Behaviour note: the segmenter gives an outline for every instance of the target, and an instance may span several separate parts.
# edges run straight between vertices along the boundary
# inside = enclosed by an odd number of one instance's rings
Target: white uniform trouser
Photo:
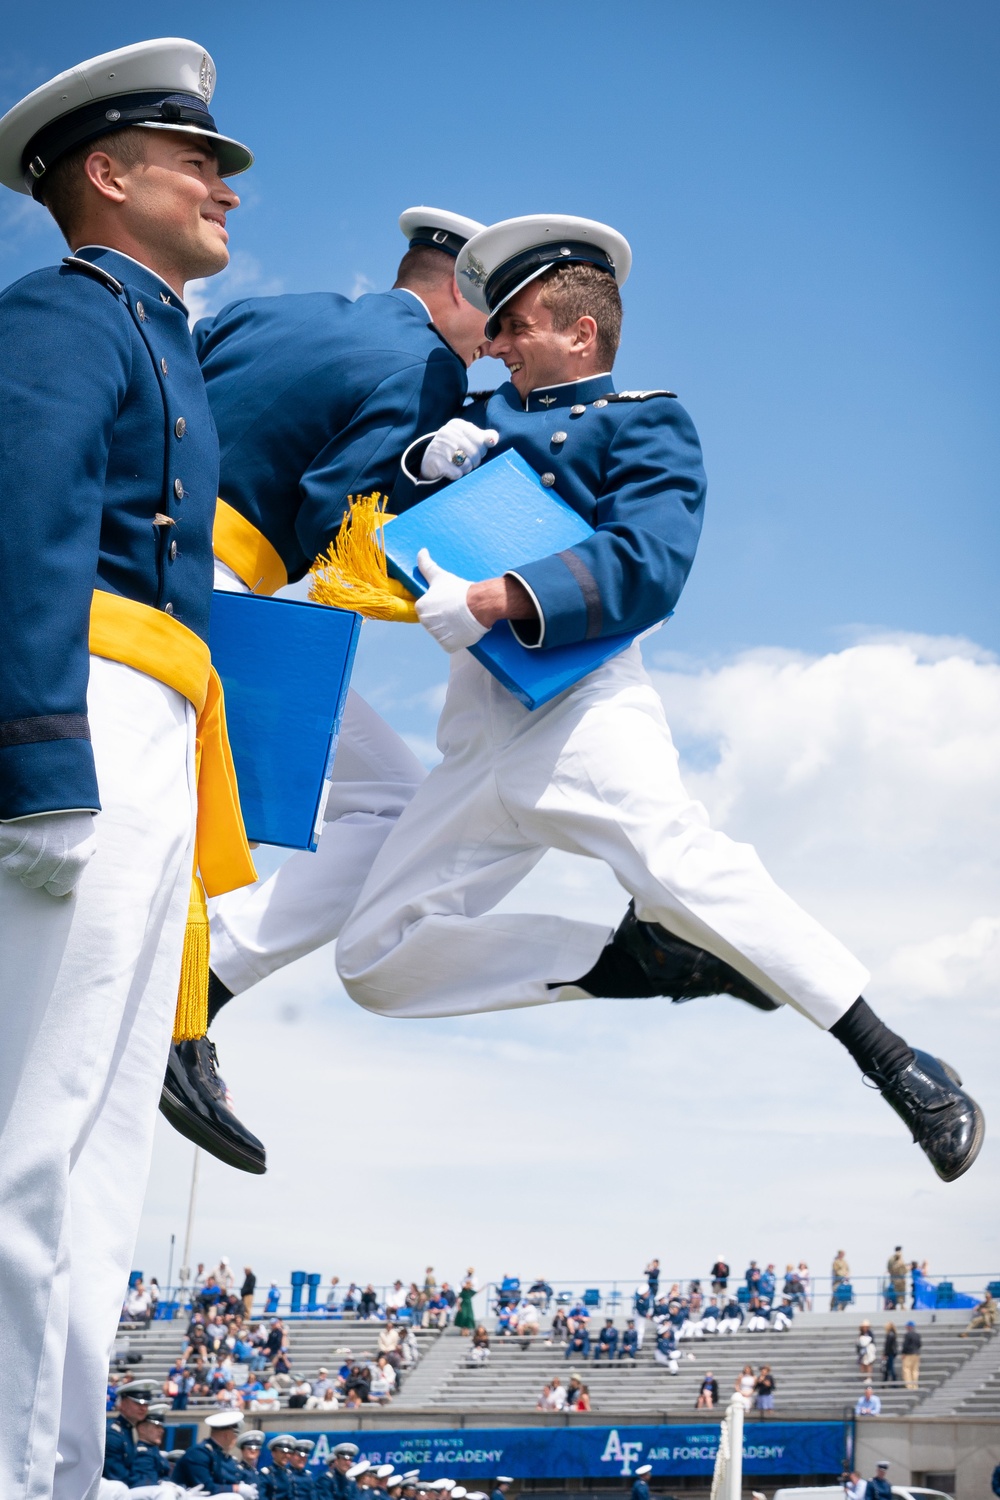
[[[211,969],[234,995],[338,936],[380,848],[427,773],[403,741],[358,694],[351,690],[346,704],[324,816],[324,826],[316,852],[294,853],[271,877],[219,899],[211,908]],[[215,588],[249,592],[235,574],[216,560]]]
[[[790,1003],[824,1028],[836,1021],[860,995],[868,976],[861,963],[773,883],[753,848],[711,829],[705,808],[686,795],[662,705],[633,646],[567,692],[531,713],[465,652],[457,652],[437,738],[445,760],[430,773],[381,851],[338,943],[337,966],[350,995],[369,1010],[396,1016],[434,1016],[526,1006],[582,996],[569,982],[590,970],[610,935],[607,927],[541,914],[490,914],[493,907],[530,871],[549,847],[603,860],[635,900],[638,915],[723,958],[777,1001]]]
[[[191,878],[195,810],[193,709],[179,693],[124,665],[91,658],[88,709],[102,805],[96,824],[97,849],[74,894],[60,901],[0,873],[0,981],[4,1013],[0,1058],[0,1493],[7,1500],[88,1500],[97,1493],[103,1459],[107,1371],[138,1229],[176,1000]]]

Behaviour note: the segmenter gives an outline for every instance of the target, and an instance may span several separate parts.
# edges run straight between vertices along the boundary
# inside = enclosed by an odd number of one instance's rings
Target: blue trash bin
[[[291,1271],[291,1303],[290,1310],[293,1315],[301,1313],[302,1294],[307,1274],[303,1271]]]
[[[306,1278],[308,1286],[308,1292],[307,1311],[311,1314],[317,1310],[317,1296],[321,1278],[321,1273],[309,1273]]]

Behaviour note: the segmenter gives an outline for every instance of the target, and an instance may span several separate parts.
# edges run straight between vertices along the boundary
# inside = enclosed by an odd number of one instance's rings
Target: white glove
[[[242,1498],[242,1500],[258,1500],[258,1488],[256,1484],[244,1482],[240,1482],[236,1487],[236,1491]]]
[[[447,652],[452,653],[477,643],[489,629],[478,621],[468,606],[467,595],[470,583],[436,564],[425,547],[418,552],[417,565],[429,584],[428,591],[416,600],[416,611],[420,622]]]
[[[0,868],[30,889],[41,888],[54,897],[66,896],[74,888],[95,851],[94,816],[87,811],[66,811],[32,815],[15,821],[0,823]]]
[[[499,435],[495,429],[482,429],[461,418],[453,418],[443,425],[434,435],[424,453],[420,468],[420,477],[425,480],[458,479],[479,465],[488,449],[497,443]]]

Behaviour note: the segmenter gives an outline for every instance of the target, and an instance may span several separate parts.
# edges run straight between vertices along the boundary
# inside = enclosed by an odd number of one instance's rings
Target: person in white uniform
[[[765,1010],[790,1005],[843,1042],[911,1129],[941,1177],[949,1181],[968,1169],[982,1144],[983,1115],[951,1070],[886,1029],[860,996],[868,975],[861,963],[774,883],[753,848],[718,833],[684,789],[669,728],[636,643],[533,712],[522,706],[467,650],[498,620],[507,620],[524,647],[541,650],[649,630],[676,606],[696,549],[705,493],[700,447],[691,420],[670,391],[616,392],[611,373],[622,323],[619,290],[631,263],[630,246],[614,228],[571,216],[535,215],[496,223],[473,238],[458,256],[458,281],[472,301],[488,313],[489,352],[506,363],[511,381],[464,413],[474,431],[441,468],[442,433],[427,435],[404,455],[404,470],[418,499],[513,447],[595,530],[583,542],[499,577],[471,583],[440,568],[425,550],[417,559],[429,587],[416,604],[421,622],[453,658],[450,681],[437,735],[443,761],[429,775],[382,848],[337,947],[338,971],[350,995],[368,1009],[388,1016],[435,1016],[534,1005],[588,996],[668,996],[677,1001],[725,992]],[[618,930],[542,914],[493,914],[493,909],[551,847],[606,862],[634,901]]]
[[[159,1093],[178,996],[197,830],[199,862],[206,887],[219,892],[254,876],[237,808],[221,834],[237,840],[233,878],[208,799],[196,797],[195,735],[203,745],[200,766],[227,773],[207,642],[218,446],[181,298],[186,280],[219,272],[227,263],[225,220],[240,201],[225,179],[253,161],[248,149],[220,135],[209,111],[216,69],[200,44],[170,39],[144,42],[86,61],[32,92],[0,120],[0,182],[48,206],[73,251],[60,266],[37,271],[0,293],[0,480],[6,512],[0,535],[0,590],[5,624],[0,679],[0,991],[4,1007],[0,1061],[0,1279],[4,1321],[0,1377],[0,1492],[6,1500],[91,1500],[102,1469],[107,1373],[143,1201]]]

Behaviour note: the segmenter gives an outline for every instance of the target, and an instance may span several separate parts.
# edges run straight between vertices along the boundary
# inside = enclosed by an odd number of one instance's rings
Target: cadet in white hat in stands
[[[156,1101],[170,1040],[190,900],[196,815],[202,874],[214,895],[254,878],[239,815],[223,825],[205,796],[198,805],[194,777],[196,719],[217,694],[211,683],[208,635],[219,448],[182,301],[186,280],[213,275],[228,264],[226,217],[240,202],[226,177],[251,165],[248,149],[220,132],[210,111],[216,66],[201,44],[170,37],[138,43],[81,63],[33,91],[0,119],[0,184],[41,201],[54,216],[72,251],[61,264],[33,273],[0,293],[0,483],[7,517],[0,533],[0,598],[5,624],[0,683],[0,992],[10,999],[0,1056],[0,1265],[6,1341],[0,1372],[0,1494],[62,1499],[92,1494],[101,1471],[108,1359],[130,1267],[151,1150]],[[219,733],[205,743],[201,769],[226,767]]]
[[[441,567],[425,548],[416,559],[429,588],[415,604],[421,623],[453,659],[437,740],[445,752],[387,838],[337,943],[337,968],[351,998],[379,1014],[412,1017],[470,1013],[582,998],[670,997],[675,1003],[724,993],[768,1012],[787,1004],[840,1041],[910,1129],[940,1177],[949,1182],[970,1168],[983,1142],[983,1114],[952,1071],[886,1028],[861,996],[869,975],[860,961],[772,881],[754,849],[710,827],[705,810],[685,789],[661,700],[645,670],[637,637],[658,627],[677,606],[697,549],[707,488],[699,440],[690,417],[669,389],[617,392],[612,374],[623,319],[620,289],[631,267],[631,249],[619,231],[603,223],[567,215],[532,215],[495,223],[470,240],[458,256],[457,280],[487,320],[488,352],[506,363],[511,380],[464,412],[474,440],[454,446],[446,426],[408,449],[392,504],[404,511],[483,462],[514,449],[593,530],[582,541],[551,555],[514,564],[504,576],[471,582]],[[551,847],[605,863],[633,900],[618,929],[538,913],[494,911]],[[539,708],[526,709],[467,650],[503,620],[526,649],[544,652],[617,637],[625,648]]]

